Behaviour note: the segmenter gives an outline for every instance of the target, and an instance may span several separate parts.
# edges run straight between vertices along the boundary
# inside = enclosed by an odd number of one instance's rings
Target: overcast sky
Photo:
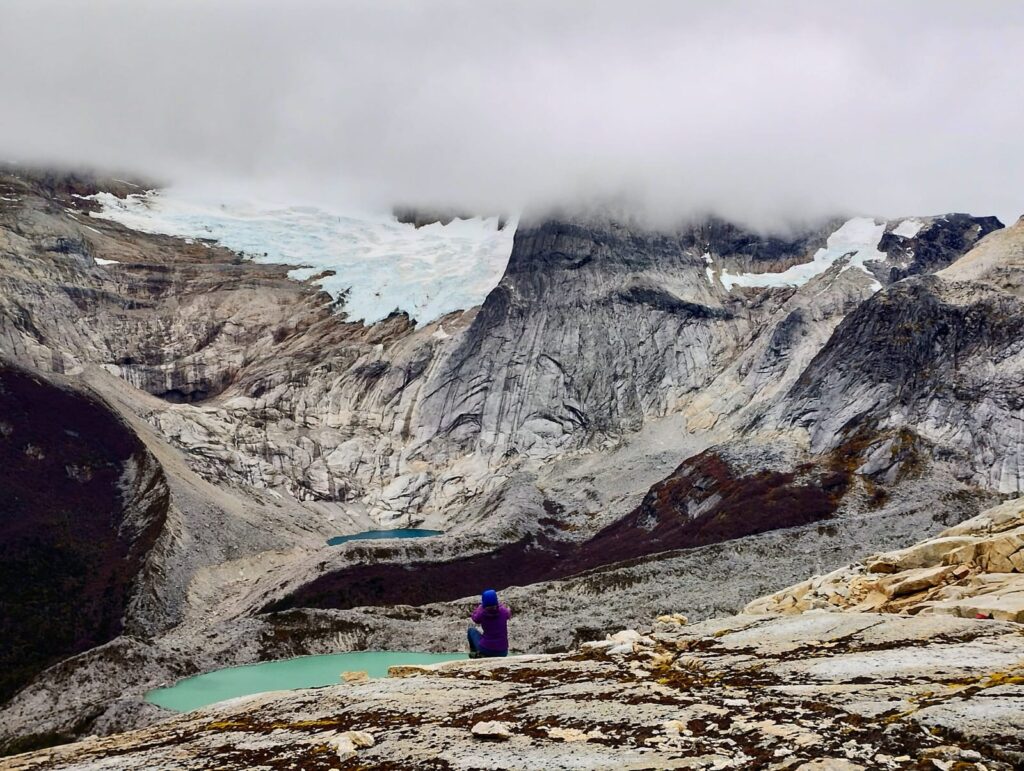
[[[0,159],[112,167],[190,186],[251,190],[285,199],[354,201],[374,206],[400,202],[459,206],[488,211],[582,204],[599,197],[625,198],[658,215],[685,217],[708,212],[765,225],[835,213],[897,215],[963,210],[1014,219],[1024,211],[1024,2],[874,2],[698,2],[623,0],[619,2],[444,0],[342,2],[165,0],[1,0],[0,5]]]

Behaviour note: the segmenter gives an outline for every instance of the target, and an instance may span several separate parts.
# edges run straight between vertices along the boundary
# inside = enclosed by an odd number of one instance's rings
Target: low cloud
[[[298,200],[379,206],[400,202],[491,211],[582,205],[599,199],[627,200],[657,217],[689,217],[709,212],[767,227],[836,213],[896,215],[962,210],[1016,219],[1024,205],[1024,6],[1014,2],[959,3],[940,0],[892,2],[577,2],[399,1],[289,2],[6,0],[0,7],[0,159],[124,169],[179,184]]]

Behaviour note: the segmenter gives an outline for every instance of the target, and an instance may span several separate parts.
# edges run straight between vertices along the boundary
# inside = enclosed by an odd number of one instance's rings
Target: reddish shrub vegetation
[[[27,372],[0,363],[0,597],[2,601],[3,634],[0,638],[0,702],[4,701],[39,671],[57,661],[113,639],[122,632],[122,621],[135,577],[166,516],[167,496],[154,495],[151,511],[134,511],[131,523],[125,523],[126,510],[121,483],[127,461],[141,461],[147,451],[136,435],[106,406],[87,395],[60,387]],[[149,483],[163,484],[159,475]]]
[[[812,523],[827,518],[835,511],[850,482],[850,471],[830,463],[823,467],[809,466],[787,473],[765,471],[737,476],[722,458],[711,449],[684,462],[671,475],[651,488],[640,507],[583,543],[560,542],[543,536],[524,539],[491,552],[449,561],[406,564],[382,563],[356,566],[325,574],[264,609],[269,612],[299,607],[348,608],[366,605],[419,604],[456,599],[465,596],[471,587],[487,585],[496,589],[560,578],[615,563],[675,549],[697,547],[762,532]]]

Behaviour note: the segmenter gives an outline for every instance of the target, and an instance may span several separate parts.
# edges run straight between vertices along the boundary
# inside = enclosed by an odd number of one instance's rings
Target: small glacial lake
[[[287,690],[339,684],[341,673],[345,671],[367,671],[370,677],[385,677],[389,666],[408,664],[430,664],[465,658],[466,654],[402,652],[363,651],[309,656],[223,669],[185,679],[172,686],[148,691],[145,696],[147,701],[170,710],[185,712],[229,699],[268,691]]]
[[[327,541],[328,545],[337,545],[356,540],[403,538],[418,538],[442,535],[444,531],[423,529],[393,529],[389,530],[376,530],[366,531],[350,535],[336,536]]]

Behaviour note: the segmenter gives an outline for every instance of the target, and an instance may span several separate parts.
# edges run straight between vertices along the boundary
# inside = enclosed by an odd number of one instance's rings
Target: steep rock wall
[[[56,661],[111,640],[121,634],[146,559],[165,522],[170,497],[162,469],[135,434],[100,400],[0,361],[0,521],[0,593],[3,597],[4,632],[0,641],[0,701],[4,701],[39,671]]]

